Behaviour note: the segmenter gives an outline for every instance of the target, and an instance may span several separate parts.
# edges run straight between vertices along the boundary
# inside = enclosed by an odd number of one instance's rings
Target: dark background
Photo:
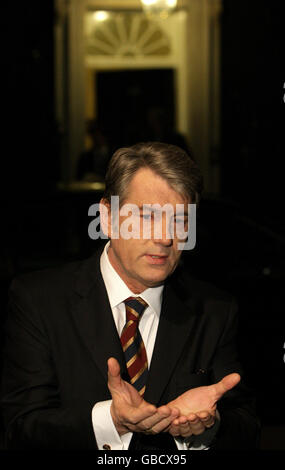
[[[258,411],[263,424],[261,448],[285,448],[285,416],[284,407],[285,385],[285,324],[284,316],[285,245],[283,196],[284,186],[283,166],[284,152],[284,58],[282,1],[247,0],[225,0],[223,4],[222,25],[222,86],[221,193],[219,197],[204,196],[199,213],[197,246],[193,252],[186,254],[184,261],[190,272],[231,292],[238,298],[240,309],[240,352],[250,384],[256,390]],[[1,126],[3,131],[0,166],[1,183],[0,188],[1,228],[0,239],[0,293],[1,325],[4,321],[8,285],[17,273],[54,265],[89,255],[96,245],[87,238],[87,207],[101,194],[71,194],[58,191],[56,184],[60,179],[60,134],[55,121],[54,111],[53,2],[32,0],[4,6],[1,14],[2,48]],[[99,87],[113,86],[115,78],[121,93],[127,93],[129,88],[123,89],[123,83],[136,83],[136,73],[122,72],[123,79],[111,75],[99,77]],[[123,141],[119,141],[119,133],[113,128],[121,115],[117,111],[111,120],[102,110],[101,118],[115,136],[116,144],[124,146],[135,136],[122,131]],[[148,70],[140,76],[142,92],[148,94]],[[164,87],[172,87],[172,71],[165,71]],[[124,110],[120,127],[127,130],[129,114]],[[175,107],[171,100],[163,104],[169,108]],[[131,117],[135,116],[133,108],[128,110]],[[143,111],[144,100],[140,100],[140,106]]]
[[[151,109],[160,107],[167,110],[167,115],[174,116],[175,109],[174,96],[174,71],[171,69],[152,69],[150,70],[137,70],[102,72],[98,72],[96,79],[96,90],[98,102],[98,107],[99,125],[109,137],[115,147],[120,146],[127,145],[131,142],[138,142],[144,140],[147,123],[147,111]],[[173,127],[173,120],[168,126]]]

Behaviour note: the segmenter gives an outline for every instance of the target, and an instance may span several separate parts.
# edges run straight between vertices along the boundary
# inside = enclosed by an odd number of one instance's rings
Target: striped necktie
[[[148,304],[140,297],[130,297],[124,301],[126,308],[126,322],[121,335],[121,342],[125,357],[127,368],[131,383],[143,397],[143,393],[144,395],[148,369],[147,357],[145,347],[138,327],[139,321],[144,311]]]

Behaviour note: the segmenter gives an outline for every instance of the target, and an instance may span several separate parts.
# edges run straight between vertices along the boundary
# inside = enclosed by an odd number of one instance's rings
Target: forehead
[[[167,203],[174,204],[187,204],[188,201],[181,194],[177,192],[169,185],[167,181],[148,168],[140,168],[135,174],[131,180],[127,192],[125,202],[137,204],[153,204],[158,203],[162,205]]]

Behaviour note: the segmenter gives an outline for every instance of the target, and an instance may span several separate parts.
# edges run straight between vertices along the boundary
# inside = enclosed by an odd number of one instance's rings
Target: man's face
[[[187,231],[187,201],[179,194],[169,186],[167,182],[148,168],[142,168],[136,172],[130,183],[124,204],[135,204],[139,209],[138,216],[141,228],[146,219],[151,227],[151,235],[144,239],[142,227],[139,233],[139,239],[132,238],[126,239],[120,234],[118,239],[112,238],[108,254],[111,264],[129,288],[135,293],[140,293],[147,288],[161,285],[166,278],[175,270],[181,255],[182,251],[178,249],[178,244],[182,240],[177,238],[175,226],[183,224],[185,231]],[[161,211],[161,236],[154,238],[154,212],[143,211],[143,204],[159,204],[161,208],[166,204],[173,209],[174,217],[168,218],[165,212]],[[119,215],[119,228],[128,216]],[[170,233],[169,221],[174,225],[174,234]],[[176,211],[176,204],[183,205]],[[109,226],[109,237],[110,235],[110,224]]]

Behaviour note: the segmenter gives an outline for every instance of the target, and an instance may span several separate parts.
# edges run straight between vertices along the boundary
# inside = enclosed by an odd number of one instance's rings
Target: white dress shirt
[[[100,260],[100,268],[107,292],[114,320],[119,335],[120,337],[126,321],[126,313],[124,301],[130,296],[134,297],[136,296],[127,286],[112,266],[110,262],[107,254],[110,242],[106,244]],[[118,433],[111,417],[110,408],[112,400],[95,403],[92,412],[92,422],[96,440],[99,449],[109,448],[113,450],[127,450],[129,446],[132,436],[132,431],[121,436]],[[139,322],[139,329],[145,346],[149,367],[151,362],[159,321],[162,300],[163,286],[148,288],[142,292],[139,296],[147,302],[148,306],[145,310]],[[175,439],[178,450],[188,450],[187,440]],[[205,449],[207,445],[199,443],[194,449]]]

